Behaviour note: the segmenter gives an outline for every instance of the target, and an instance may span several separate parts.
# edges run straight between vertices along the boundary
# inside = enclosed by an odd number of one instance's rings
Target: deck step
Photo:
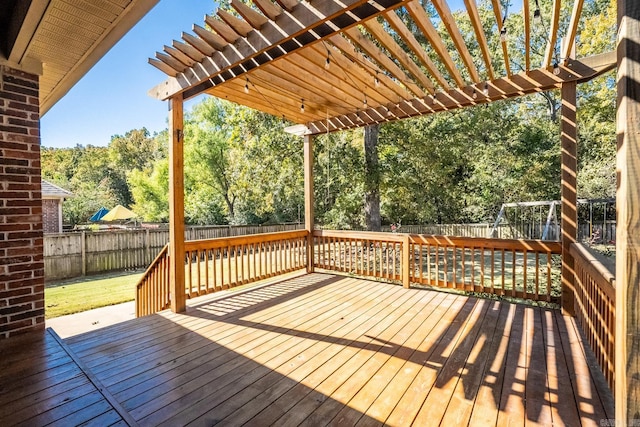
[[[99,392],[112,408],[122,419],[126,423],[131,427],[136,427],[139,425],[135,420],[120,404],[100,381],[97,377],[83,362],[73,351],[62,338],[61,339],[52,328],[47,328],[46,332],[52,336],[57,341],[60,346],[74,362],[95,388]]]

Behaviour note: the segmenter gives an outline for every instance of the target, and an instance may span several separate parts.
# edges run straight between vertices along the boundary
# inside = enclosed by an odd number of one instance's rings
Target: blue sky
[[[106,146],[114,135],[122,135],[130,130],[145,127],[152,133],[163,130],[167,127],[167,103],[150,98],[146,92],[167,77],[147,62],[147,58],[152,56],[166,44],[170,45],[173,39],[180,39],[182,31],[190,32],[193,22],[204,26],[204,15],[213,12],[218,6],[213,0],[160,0],[158,4],[127,34],[55,105],[41,119],[42,145],[46,147],[72,147],[78,144]],[[449,0],[452,10],[464,8],[463,0]],[[200,99],[196,98],[186,103],[186,110]]]
[[[167,104],[149,97],[146,92],[167,77],[146,61],[166,44],[170,45],[173,39],[180,39],[182,31],[190,32],[193,22],[203,26],[205,13],[211,13],[217,6],[213,0],[160,0],[158,4],[95,65],[67,94],[41,118],[42,145],[48,147],[72,147],[78,144],[87,145],[108,145],[112,135],[123,134],[132,129],[145,127],[153,133],[167,127]]]

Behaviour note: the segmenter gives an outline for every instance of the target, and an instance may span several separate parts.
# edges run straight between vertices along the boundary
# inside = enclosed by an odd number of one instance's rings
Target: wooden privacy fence
[[[303,230],[293,231],[191,241],[185,242],[185,294],[190,298],[251,283],[271,277],[306,268],[306,250],[307,232]],[[163,251],[147,270],[138,283],[136,289],[136,315],[141,316],[151,314],[169,307],[170,303],[168,264],[169,260],[168,251]]]
[[[572,244],[570,252],[574,258],[575,280],[575,296],[576,318],[593,351],[611,390],[614,390],[615,334],[615,275],[602,263],[582,244]]]
[[[84,232],[57,234],[48,234],[44,236],[44,254],[45,276],[48,281],[106,272],[146,268],[169,240],[169,233],[167,229],[142,229],[93,232]],[[185,231],[185,240],[207,239],[294,230],[302,228],[301,224],[281,224],[264,226],[214,226],[188,227]]]
[[[405,286],[410,282],[432,286],[540,301],[557,303],[561,294],[559,260],[553,259],[561,253],[561,243],[532,240],[514,240],[458,237],[322,230],[314,232],[314,267],[362,276],[402,281]]]

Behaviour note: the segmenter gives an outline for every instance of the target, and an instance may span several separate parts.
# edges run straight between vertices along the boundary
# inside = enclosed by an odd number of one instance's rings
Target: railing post
[[[409,234],[404,233],[403,237],[402,252],[402,279],[403,287],[408,289],[410,286],[410,241]]]
[[[307,232],[307,244],[306,248],[307,256],[307,273],[312,273],[314,270],[314,243],[313,239],[314,223],[314,194],[313,171],[313,135],[304,135],[304,183],[305,205],[305,229]]]
[[[562,270],[561,274],[562,292],[561,303],[563,312],[571,316],[575,315],[574,306],[574,261],[570,251],[571,244],[576,242],[577,232],[577,192],[576,188],[577,182],[577,134],[576,111],[576,82],[564,82],[561,87],[562,101],[561,146],[561,213],[562,235]]]
[[[615,381],[615,421],[621,425],[637,425],[640,411],[640,218],[638,214],[640,210],[640,132],[640,3],[636,0],[617,0],[618,23],[617,56],[618,61],[617,76],[617,168],[618,184],[617,188],[616,281]]]

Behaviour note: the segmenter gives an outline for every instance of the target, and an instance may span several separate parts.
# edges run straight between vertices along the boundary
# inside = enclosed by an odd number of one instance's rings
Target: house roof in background
[[[115,43],[135,25],[159,0],[4,0],[0,12],[0,65],[5,65],[31,73],[40,75],[40,109],[42,116],[79,81]]]
[[[43,179],[42,182],[42,198],[68,198],[75,196],[71,192],[53,184]]]

